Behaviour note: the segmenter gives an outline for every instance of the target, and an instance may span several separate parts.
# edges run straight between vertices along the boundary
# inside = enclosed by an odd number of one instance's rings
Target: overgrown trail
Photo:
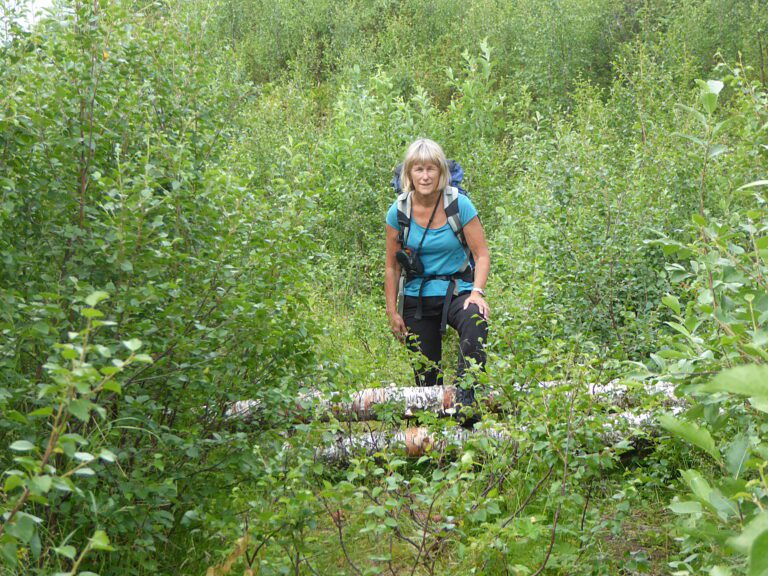
[[[543,2],[372,0],[188,0],[150,3],[61,0],[35,20],[25,13],[35,2],[9,0],[0,9],[0,575],[300,574],[739,575],[768,575],[767,293],[768,7],[764,2],[576,0]],[[411,383],[413,359],[388,331],[383,295],[384,217],[394,198],[389,183],[408,143],[424,135],[438,141],[466,170],[464,182],[487,233],[492,263],[487,298],[492,310],[487,370],[476,378],[493,395],[474,434],[458,431],[445,395],[424,403],[425,391],[391,392]],[[371,444],[391,430],[422,444],[418,455]],[[458,343],[453,333],[444,339],[443,381],[453,383]],[[257,419],[232,418],[228,409],[247,399]],[[665,381],[674,388],[674,403],[653,394]],[[319,457],[333,445],[343,445],[343,461]],[[608,383],[621,387],[623,397],[595,393]]]

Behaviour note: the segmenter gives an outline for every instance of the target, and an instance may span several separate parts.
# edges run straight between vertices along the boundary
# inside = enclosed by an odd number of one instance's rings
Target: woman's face
[[[420,194],[428,196],[434,193],[437,189],[440,177],[440,169],[436,164],[429,162],[424,163],[415,163],[410,170],[410,178],[415,191]]]

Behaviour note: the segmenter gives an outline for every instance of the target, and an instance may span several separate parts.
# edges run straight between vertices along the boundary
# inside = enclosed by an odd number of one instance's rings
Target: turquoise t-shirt
[[[447,221],[441,228],[430,229],[421,248],[420,257],[423,264],[425,275],[450,275],[459,271],[464,263],[467,255]],[[462,227],[478,215],[477,210],[466,195],[460,194],[458,198],[459,216]],[[448,280],[431,280],[425,285],[422,296],[445,296],[448,286]],[[425,228],[419,225],[412,218],[406,245],[414,250],[418,247],[425,232]],[[400,227],[397,221],[397,201],[395,201],[387,212],[386,221],[389,226],[399,231]],[[423,278],[415,278],[406,284],[405,291],[406,296],[418,296]],[[458,285],[459,291],[467,291],[472,289],[472,283],[459,280]]]

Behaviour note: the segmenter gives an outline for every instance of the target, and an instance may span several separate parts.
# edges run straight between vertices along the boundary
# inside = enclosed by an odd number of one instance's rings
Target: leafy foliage
[[[563,1],[232,0],[138,3],[65,0],[32,25],[24,23],[25,1],[0,5],[0,483],[0,574],[223,574],[625,574],[656,573],[765,574],[768,540],[766,513],[766,285],[767,13],[763,2],[571,0]],[[432,451],[416,462],[393,450],[355,456],[343,467],[322,460],[320,447],[365,429],[363,423],[302,420],[317,389],[344,399],[360,387],[411,383],[408,353],[387,333],[381,291],[384,213],[394,197],[387,183],[408,141],[424,135],[437,139],[466,170],[466,185],[481,214],[494,261],[489,297],[494,312],[487,373],[477,379],[498,392],[499,414],[484,414],[480,429],[501,431],[500,440],[478,433],[460,450]],[[592,399],[587,387],[619,376],[668,435],[652,438]],[[690,407],[673,415],[643,390],[645,380],[673,379]],[[249,398],[264,406],[259,421],[238,422],[225,415],[229,402]],[[419,422],[448,435],[456,423],[420,413]],[[403,424],[385,407],[371,433]],[[539,385],[554,380],[566,381],[554,390]]]

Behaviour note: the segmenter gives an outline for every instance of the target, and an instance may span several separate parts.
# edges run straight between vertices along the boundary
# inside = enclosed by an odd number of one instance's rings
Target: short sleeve
[[[478,212],[467,195],[460,194],[458,198],[459,215],[462,227],[468,223],[479,214]]]
[[[391,205],[388,211],[386,217],[386,223],[394,229],[399,231],[399,226],[397,216],[397,201]]]

